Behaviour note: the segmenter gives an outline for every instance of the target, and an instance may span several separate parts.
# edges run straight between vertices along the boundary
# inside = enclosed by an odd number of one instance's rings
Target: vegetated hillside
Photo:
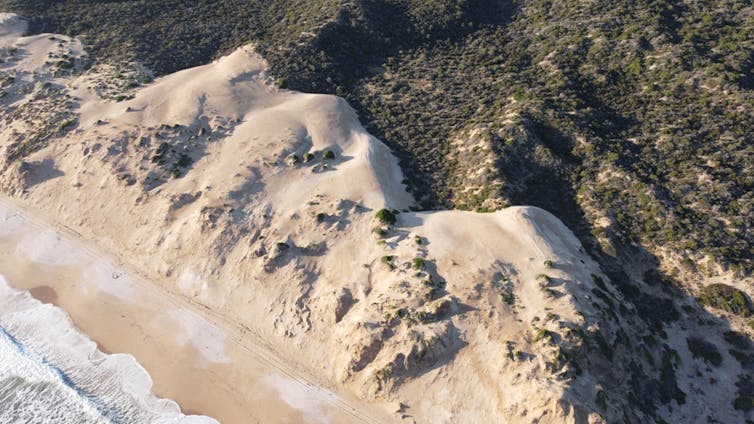
[[[423,171],[427,185],[409,181],[426,203],[485,210],[507,204],[534,204],[551,210],[577,229],[587,227],[607,252],[636,241],[658,254],[672,251],[683,268],[702,273],[720,272],[713,264],[752,271],[752,190],[754,182],[752,135],[754,32],[750,2],[720,2],[614,1],[572,4],[538,1],[507,4],[500,2],[456,2],[458,13],[436,8],[426,15],[411,2],[390,2],[404,6],[396,18],[384,19],[385,8],[366,0],[319,33],[318,39],[293,50],[313,50],[281,60],[271,56],[273,65],[293,89],[343,92],[361,110],[374,133],[400,149]],[[387,52],[379,71],[365,66],[358,70],[341,57],[369,57],[361,52]],[[372,40],[354,45],[340,40]],[[439,24],[427,30],[425,20]],[[319,67],[324,70],[318,74],[306,70]],[[409,32],[393,41],[390,35]],[[447,23],[446,15],[462,21]]]
[[[206,63],[222,54],[227,54],[239,46],[257,40],[274,40],[278,43],[294,42],[334,16],[339,6],[340,0],[281,0],[272,2],[261,0],[230,0],[218,1],[196,0],[166,0],[162,1],[140,0],[113,1],[109,0],[73,0],[64,2],[51,0],[0,0],[0,10],[16,12],[29,19],[29,33],[50,32],[81,36],[88,45],[88,51],[98,59],[117,62],[140,61],[160,75]]]
[[[712,274],[730,269],[750,272],[754,267],[751,256],[754,239],[752,233],[753,140],[754,30],[750,1],[611,1],[573,4],[482,0],[240,1],[179,1],[67,2],[3,0],[0,7],[31,17],[31,31],[52,31],[84,36],[95,56],[107,60],[140,60],[160,74],[203,63],[240,44],[255,40],[283,86],[303,91],[335,93],[346,97],[358,109],[370,130],[391,145],[401,157],[407,181],[424,208],[452,207],[485,211],[513,204],[534,204],[556,213],[586,240],[593,237],[608,254],[623,253],[627,245],[637,242],[656,255],[673,255],[672,264],[697,275]]]

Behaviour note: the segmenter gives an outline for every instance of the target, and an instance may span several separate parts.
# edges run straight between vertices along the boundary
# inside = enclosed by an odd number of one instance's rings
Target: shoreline
[[[30,293],[13,288],[4,276],[0,275],[0,349],[3,360],[0,372],[5,378],[0,397],[11,402],[0,409],[0,421],[11,423],[22,422],[134,422],[200,424],[220,424],[217,420],[202,414],[183,414],[174,400],[154,395],[152,390],[153,379],[131,354],[101,352],[90,337],[76,327],[65,310],[34,298]],[[10,381],[19,381],[24,390],[19,390],[14,383],[6,384]],[[49,407],[55,409],[55,417],[51,420]],[[40,383],[47,388],[39,390]]]
[[[75,232],[64,226],[50,225],[12,199],[0,198],[0,270],[13,288],[30,291],[33,297],[45,303],[51,303],[67,312],[76,326],[93,340],[104,353],[129,353],[149,372],[153,382],[153,395],[176,400],[184,413],[206,415],[225,423],[270,422],[385,422],[389,417],[375,405],[366,405],[312,384],[310,377],[285,364],[264,344],[254,343],[254,334],[239,334],[211,311],[145,280],[106,254],[99,254]]]

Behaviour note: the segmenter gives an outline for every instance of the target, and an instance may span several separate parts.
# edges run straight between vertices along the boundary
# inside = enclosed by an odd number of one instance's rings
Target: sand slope
[[[52,221],[66,225],[124,261],[161,288],[207,309],[227,323],[259,335],[279,357],[309,371],[323,387],[343,388],[374,402],[394,401],[394,420],[423,422],[600,422],[602,415],[618,414],[620,400],[606,412],[596,401],[609,382],[594,377],[582,366],[610,367],[588,341],[600,337],[603,302],[591,296],[603,274],[567,228],[549,213],[535,208],[516,207],[489,214],[454,211],[409,212],[414,200],[404,191],[400,169],[387,147],[364,131],[349,105],[337,97],[279,91],[266,80],[264,61],[247,46],[211,64],[170,75],[128,92],[131,99],[112,101],[93,88],[103,76],[92,71],[56,72],[53,64],[38,61],[33,75],[24,61],[6,61],[2,72],[15,74],[4,108],[69,96],[76,105],[76,124],[58,131],[17,162],[9,162],[0,182],[3,192]],[[0,128],[0,135],[34,130],[45,117],[29,107],[24,115]],[[25,93],[41,81],[48,81],[59,90],[38,100]],[[374,216],[382,207],[399,211],[395,225],[380,223]],[[61,45],[69,57],[79,58],[83,54],[74,40]],[[8,155],[19,138],[2,137],[0,155]],[[5,35],[2,42],[26,47],[34,41]],[[22,53],[34,57],[45,53],[42,47]]]

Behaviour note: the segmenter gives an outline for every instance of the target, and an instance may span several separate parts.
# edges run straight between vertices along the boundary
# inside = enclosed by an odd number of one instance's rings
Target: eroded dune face
[[[279,91],[266,79],[264,61],[248,46],[206,66],[185,70],[142,85],[138,80],[121,86],[123,94],[116,95],[118,73],[109,68],[84,69],[85,55],[78,41],[59,36],[20,37],[24,24],[8,15],[0,18],[0,81],[3,87],[0,153],[5,165],[0,182],[4,194],[17,197],[52,221],[63,223],[129,263],[153,281],[219,313],[228,320],[262,336],[280,355],[305,367],[333,385],[345,385],[364,398],[388,398],[404,402],[397,416],[422,422],[596,422],[604,419],[642,420],[644,413],[627,405],[622,369],[606,340],[632,336],[604,318],[622,296],[603,283],[606,278],[570,231],[552,215],[536,208],[516,207],[489,214],[455,211],[409,212],[414,200],[405,192],[398,164],[386,146],[365,132],[348,103],[337,97]],[[660,413],[681,420],[695,415],[694,407],[677,408]],[[399,212],[382,218],[375,217],[383,207]],[[728,404],[720,416],[736,418]]]

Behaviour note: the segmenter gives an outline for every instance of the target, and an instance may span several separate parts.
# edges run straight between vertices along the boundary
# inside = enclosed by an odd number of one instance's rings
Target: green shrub
[[[745,411],[749,411],[754,409],[754,398],[746,396],[740,396],[734,400],[733,404],[735,409]]]
[[[291,247],[290,246],[288,243],[284,242],[277,242],[276,245],[277,250],[280,252],[287,250]]]
[[[542,274],[538,274],[536,277],[537,280],[542,281],[546,283],[549,283],[551,279],[549,276],[543,273]]]
[[[607,397],[604,391],[600,390],[596,393],[596,397],[595,402],[600,409],[604,411],[607,410]]]
[[[723,310],[739,316],[746,317],[750,316],[752,312],[752,307],[750,302],[745,293],[731,286],[725,284],[715,283],[707,286],[703,288],[700,294],[699,300],[703,305]]]
[[[193,161],[191,157],[184,153],[182,154],[181,154],[177,162],[176,163],[178,166],[183,168],[187,167],[191,165]]]
[[[397,219],[395,214],[391,211],[383,208],[376,213],[376,218],[383,224],[388,225],[392,225],[396,223]]]
[[[534,343],[544,339],[548,339],[552,341],[554,337],[553,333],[551,331],[544,329],[540,329],[536,334],[533,340]]]
[[[309,152],[305,153],[303,157],[303,161],[306,163],[311,162],[314,158],[314,154],[313,154]]]
[[[705,362],[715,366],[720,366],[723,360],[722,356],[714,344],[710,343],[699,338],[692,337],[687,339],[687,345],[693,356],[695,358],[701,357]]]
[[[594,274],[590,274],[593,281],[599,288],[606,292],[608,292],[608,290],[603,279],[600,277]]]
[[[503,302],[509,305],[513,305],[515,302],[515,297],[511,289],[510,288],[506,288],[500,293],[501,299]]]
[[[412,268],[417,270],[422,269],[425,267],[425,261],[421,258],[417,258],[419,257],[412,259]]]
[[[301,161],[300,157],[299,156],[295,154],[288,155],[287,162],[292,165],[296,165],[300,163]]]
[[[72,69],[74,66],[73,62],[66,60],[61,60],[56,62],[54,66],[59,69]]]
[[[376,227],[373,229],[373,233],[377,235],[378,237],[383,238],[387,236],[388,235],[388,231],[385,229],[381,227]]]
[[[74,126],[76,125],[77,121],[74,119],[68,119],[63,121],[58,125],[57,130],[59,132],[64,132],[70,129]]]
[[[384,379],[393,374],[395,366],[393,363],[388,363],[385,367],[381,369],[376,372],[376,375],[378,379]]]
[[[323,153],[323,159],[327,160],[331,160],[335,158],[335,153],[331,150],[325,150]]]
[[[612,361],[614,354],[614,350],[605,338],[601,332],[596,332],[593,336],[593,340],[602,355],[603,355],[608,359]]]

